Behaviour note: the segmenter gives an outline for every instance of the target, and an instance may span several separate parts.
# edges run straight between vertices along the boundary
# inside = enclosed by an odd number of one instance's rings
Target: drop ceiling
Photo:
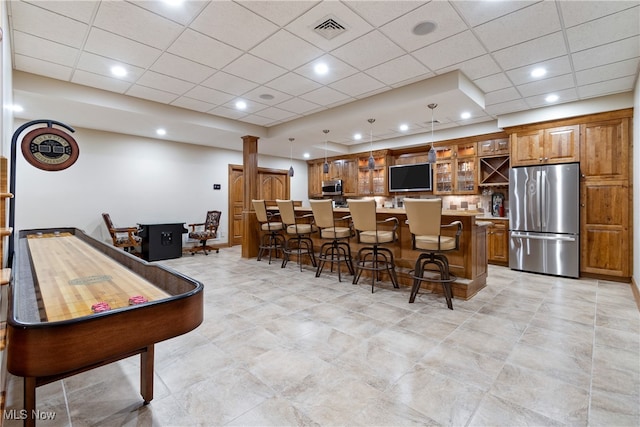
[[[14,76],[14,100],[25,108],[18,118],[59,120],[73,126],[109,130],[154,138],[156,127],[166,128],[168,140],[242,150],[241,135],[259,136],[259,153],[289,158],[290,138],[294,138],[294,158],[308,151],[312,158],[323,157],[327,138],[330,155],[367,150],[371,141],[396,147],[430,141],[431,112],[426,105],[436,102],[434,130],[480,127],[498,130],[496,120],[505,115],[545,107],[547,94],[558,94],[560,104],[631,92],[638,77],[640,58],[640,4],[636,1],[210,1],[189,0],[175,7],[161,1],[14,1],[6,1]],[[427,21],[435,23],[435,30],[425,35],[414,34],[413,27]],[[129,73],[120,79],[110,74],[112,65],[122,65]],[[315,75],[313,67],[323,61],[330,68],[326,76]],[[532,78],[529,71],[542,65],[548,72],[543,78]],[[248,108],[239,112],[234,103],[244,100]],[[462,110],[472,113],[470,119],[460,119]],[[403,123],[409,126],[407,132],[397,129]],[[363,134],[363,140],[353,139],[356,132]],[[377,119],[370,127],[367,118]]]

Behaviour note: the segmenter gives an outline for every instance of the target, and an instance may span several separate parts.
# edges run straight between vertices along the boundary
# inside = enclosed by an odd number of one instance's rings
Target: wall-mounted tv
[[[417,164],[397,165],[389,166],[389,192],[424,191],[432,191],[432,171],[431,164],[427,163],[419,163]]]

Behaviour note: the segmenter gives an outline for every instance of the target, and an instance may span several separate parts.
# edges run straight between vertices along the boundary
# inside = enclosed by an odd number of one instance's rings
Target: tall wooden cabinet
[[[633,241],[631,224],[630,153],[629,135],[630,111],[624,110],[628,116],[615,117],[616,113],[609,119],[591,122],[581,125],[580,158],[581,180],[580,184],[581,200],[580,218],[581,242],[581,273],[619,277],[625,280],[631,276],[631,242]],[[622,112],[617,116],[626,114]]]
[[[433,193],[442,195],[451,194],[475,194],[477,191],[477,171],[476,142],[469,142],[457,144],[437,147],[436,152],[436,162],[434,172],[434,188]]]

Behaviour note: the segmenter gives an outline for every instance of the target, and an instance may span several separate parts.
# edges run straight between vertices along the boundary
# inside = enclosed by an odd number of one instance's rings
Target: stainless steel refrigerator
[[[509,264],[511,269],[571,277],[579,277],[579,163],[524,167],[515,167],[510,170],[509,193],[510,243]]]

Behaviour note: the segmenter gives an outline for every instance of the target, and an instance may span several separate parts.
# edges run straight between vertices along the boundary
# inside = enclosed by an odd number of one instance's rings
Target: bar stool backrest
[[[261,223],[268,223],[269,221],[269,216],[267,212],[265,200],[252,200],[252,202],[254,209],[256,213],[257,220]]]
[[[334,227],[333,205],[332,200],[328,199],[322,200],[310,200],[310,203],[312,210],[315,224],[320,228],[329,228]]]
[[[414,235],[419,236],[439,236],[441,232],[442,199],[415,199],[405,198],[403,201],[407,217],[410,232]]]
[[[296,219],[295,214],[294,205],[292,200],[281,200],[277,199],[276,202],[279,209],[281,219],[283,223],[287,226],[296,224]]]
[[[348,199],[347,201],[352,218],[354,228],[358,231],[377,231],[376,204],[375,199],[364,200]]]

